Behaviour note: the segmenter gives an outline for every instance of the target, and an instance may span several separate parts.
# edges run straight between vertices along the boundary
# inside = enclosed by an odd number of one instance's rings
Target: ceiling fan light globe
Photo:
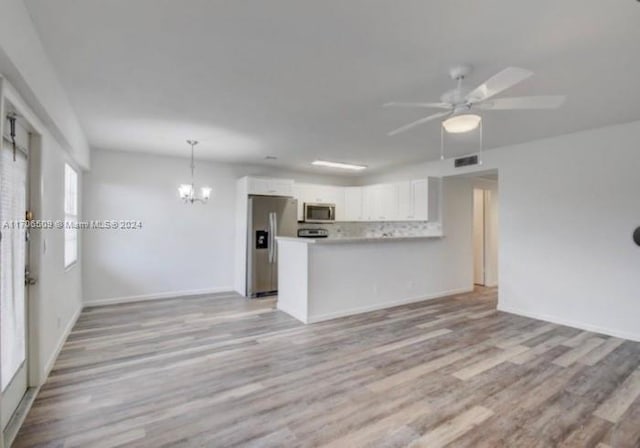
[[[447,119],[442,124],[445,130],[449,133],[462,133],[469,132],[475,129],[480,125],[481,119],[480,115],[472,114],[463,114],[461,115],[457,115]]]

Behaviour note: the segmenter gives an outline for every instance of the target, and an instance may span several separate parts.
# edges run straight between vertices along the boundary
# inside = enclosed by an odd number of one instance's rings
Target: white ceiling
[[[380,106],[387,101],[435,101],[452,85],[446,70],[460,61],[475,66],[468,82],[474,86],[508,65],[532,69],[536,75],[502,95],[568,94],[568,102],[558,111],[488,112],[484,114],[485,147],[490,148],[601,126],[640,119],[640,3],[633,0],[450,0],[444,1],[404,0],[26,0],[41,38],[79,116],[92,146],[109,149],[188,155],[187,137],[202,140],[196,156],[213,160],[261,163],[268,154],[279,157],[275,163],[292,168],[319,170],[308,165],[315,158],[367,164],[373,169],[439,157],[440,128],[437,121],[392,138],[386,132],[431,112],[419,110],[391,110]]]

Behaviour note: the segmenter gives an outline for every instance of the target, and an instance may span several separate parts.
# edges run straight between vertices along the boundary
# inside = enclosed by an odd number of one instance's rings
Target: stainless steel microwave
[[[327,203],[304,203],[304,213],[303,217],[305,222],[314,223],[326,223],[335,221],[335,204]]]

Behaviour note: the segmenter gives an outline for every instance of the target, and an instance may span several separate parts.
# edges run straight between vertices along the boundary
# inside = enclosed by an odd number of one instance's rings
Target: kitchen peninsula
[[[288,237],[278,237],[279,268],[278,279],[279,283],[278,308],[305,323],[311,323],[456,293],[461,291],[447,289],[447,280],[441,271],[442,266],[435,262],[443,246],[441,233],[434,233],[421,236],[368,237],[315,239]]]

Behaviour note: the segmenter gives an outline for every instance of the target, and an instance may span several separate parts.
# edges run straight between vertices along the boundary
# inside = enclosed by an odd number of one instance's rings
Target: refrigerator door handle
[[[269,230],[268,247],[269,245],[268,259],[269,263],[273,263],[274,257],[274,246],[273,244],[274,240],[274,236],[273,232],[274,228],[274,213],[270,211],[269,216]]]
[[[276,237],[278,232],[277,217],[276,213],[273,213],[273,224],[272,228],[273,232],[272,231],[273,237],[273,263],[277,263],[277,246]]]

